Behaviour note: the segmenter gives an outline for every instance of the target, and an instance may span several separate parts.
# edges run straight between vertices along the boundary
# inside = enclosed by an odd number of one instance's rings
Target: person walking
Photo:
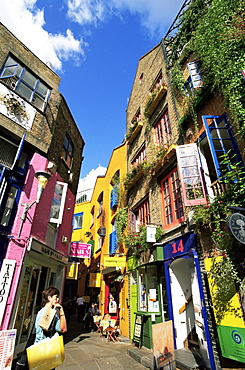
[[[85,313],[85,301],[83,297],[81,296],[80,295],[77,299],[76,304],[77,302],[77,319],[80,324],[83,320]]]

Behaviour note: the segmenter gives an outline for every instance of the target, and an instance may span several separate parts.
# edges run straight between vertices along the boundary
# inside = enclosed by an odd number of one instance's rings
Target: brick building
[[[135,341],[135,322],[141,322],[142,331],[141,344],[149,348],[157,347],[151,325],[160,324],[168,326],[168,322],[172,321],[174,348],[178,351],[188,350],[197,353],[205,368],[242,367],[244,353],[240,346],[244,333],[243,293],[240,286],[245,274],[241,266],[243,259],[242,238],[238,239],[238,232],[229,233],[226,225],[232,232],[232,212],[236,211],[237,231],[243,223],[244,203],[242,173],[244,142],[243,128],[237,107],[243,112],[244,82],[242,75],[242,55],[235,62],[235,55],[239,55],[239,31],[237,41],[228,41],[231,29],[227,31],[227,56],[231,47],[238,51],[231,55],[234,78],[223,83],[218,58],[215,65],[208,57],[212,52],[208,40],[215,19],[218,33],[220,23],[226,18],[229,27],[229,19],[239,19],[239,5],[235,11],[230,5],[225,9],[215,0],[208,4],[204,1],[185,1],[180,11],[163,40],[139,60],[127,109],[127,169],[126,182],[129,216],[129,238],[125,239],[128,250],[128,268],[130,272],[130,320],[131,338]],[[236,106],[232,105],[230,97],[233,93],[228,84],[237,86]],[[149,226],[157,231],[155,238],[147,238]],[[162,360],[160,348],[156,360],[159,366]],[[238,334],[234,340],[232,332]],[[235,20],[231,27],[236,27]]]
[[[75,198],[82,160],[84,141],[74,120],[65,99],[58,90],[60,78],[50,67],[39,59],[8,30],[4,25],[0,24],[0,177],[0,235],[1,277],[8,270],[8,285],[1,291],[0,316],[1,329],[17,328],[16,355],[23,350],[36,313],[41,302],[41,291],[50,284],[58,286],[62,292],[68,258],[68,249],[72,231],[72,221]],[[42,187],[44,178],[48,181],[44,191]]]

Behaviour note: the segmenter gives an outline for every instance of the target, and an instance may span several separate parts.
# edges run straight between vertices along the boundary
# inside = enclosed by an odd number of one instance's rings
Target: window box
[[[127,141],[129,145],[130,145],[141,130],[143,126],[143,122],[139,121],[140,122],[137,122],[135,126],[132,127],[132,132],[128,134],[126,138],[127,138]]]
[[[152,92],[150,97],[147,103],[146,104],[145,111],[144,113],[146,117],[150,117],[154,111],[161,99],[163,98],[167,91],[167,87],[164,84]]]
[[[129,172],[128,171],[127,176],[125,182],[125,184],[124,182],[126,188],[129,189],[143,176],[145,170],[142,162],[141,164],[135,167]]]
[[[175,156],[176,150],[177,145],[171,144],[164,154],[157,159],[156,160],[154,169],[155,171],[155,173],[159,171],[166,161],[173,157],[174,154]]]

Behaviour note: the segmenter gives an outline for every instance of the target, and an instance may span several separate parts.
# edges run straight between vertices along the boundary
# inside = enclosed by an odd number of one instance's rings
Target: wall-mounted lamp
[[[24,221],[26,217],[27,211],[31,208],[33,204],[38,203],[39,203],[40,199],[44,189],[45,189],[47,183],[51,176],[48,172],[44,171],[38,171],[33,175],[37,178],[38,182],[37,189],[36,200],[29,204],[25,203],[20,204],[23,205],[25,207],[22,215],[20,218]]]
[[[51,176],[48,172],[44,171],[38,171],[33,175],[36,177],[38,181],[37,194],[36,199],[36,203],[39,203],[40,199],[44,189],[45,189],[47,183]]]

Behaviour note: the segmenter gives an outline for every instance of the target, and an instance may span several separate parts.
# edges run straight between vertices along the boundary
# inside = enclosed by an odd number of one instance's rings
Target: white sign
[[[1,326],[3,315],[5,310],[6,304],[10,289],[13,276],[16,262],[15,260],[4,259],[2,267],[0,273],[0,324]]]
[[[30,131],[33,123],[36,111],[31,105],[5,86],[0,83],[0,113],[6,116],[16,123],[23,127],[27,130]]]
[[[0,331],[0,368],[1,370],[8,369],[10,370],[11,368],[13,358],[15,343],[16,336],[17,330],[15,329],[11,329],[13,330],[6,330]]]
[[[151,225],[147,225],[146,230],[147,228],[147,239],[146,241],[150,243],[150,242],[155,243],[156,241],[155,237],[156,231],[156,226]]]

